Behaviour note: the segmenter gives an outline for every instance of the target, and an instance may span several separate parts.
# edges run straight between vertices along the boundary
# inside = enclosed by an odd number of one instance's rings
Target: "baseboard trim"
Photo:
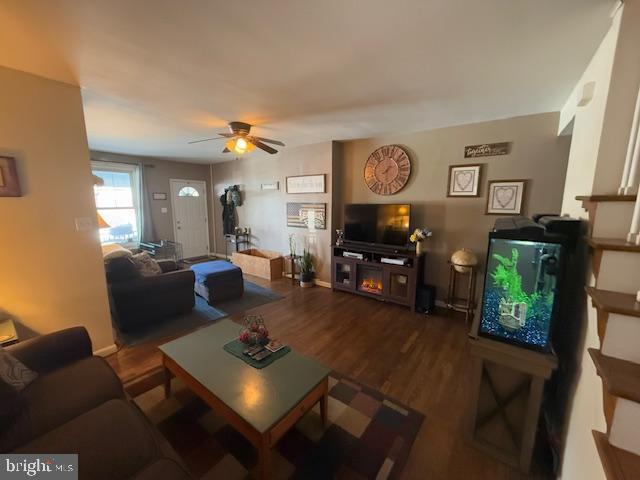
[[[331,283],[329,282],[327,282],[316,279],[315,282],[315,284],[321,287],[326,288],[331,288]],[[285,278],[291,278],[291,274],[289,273],[284,273],[283,276]]]
[[[94,355],[98,356],[105,357],[112,354],[117,352],[118,351],[118,347],[114,344],[111,345],[103,348],[102,348],[93,352]]]

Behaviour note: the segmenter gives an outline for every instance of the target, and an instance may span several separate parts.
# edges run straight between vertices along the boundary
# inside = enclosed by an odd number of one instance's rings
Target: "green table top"
[[[223,350],[223,345],[237,337],[241,327],[230,320],[222,320],[214,325],[207,327],[158,347],[169,357],[196,380],[261,433],[265,432],[285,415],[330,373],[329,369],[312,359],[293,351],[263,369],[256,369],[248,365],[240,359]]]

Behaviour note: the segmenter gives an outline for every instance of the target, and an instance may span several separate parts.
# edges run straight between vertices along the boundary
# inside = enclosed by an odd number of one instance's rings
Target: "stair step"
[[[609,250],[613,251],[634,252],[640,252],[640,246],[633,243],[628,243],[625,239],[603,238],[588,238],[588,244],[593,248],[599,250]]]
[[[592,299],[597,308],[607,312],[637,317],[640,317],[640,303],[636,301],[635,295],[599,289],[592,287],[586,287],[586,292]]]
[[[605,473],[608,480],[631,480],[640,478],[640,457],[631,453],[611,445],[608,441],[607,437],[604,433],[594,430],[592,432]]]
[[[589,347],[588,351],[596,367],[598,374],[603,380],[609,393],[617,397],[640,403],[640,364],[635,363],[603,355],[599,350]]]
[[[636,202],[636,195],[613,195],[602,195],[580,196],[576,196],[575,199],[579,201],[586,202]]]

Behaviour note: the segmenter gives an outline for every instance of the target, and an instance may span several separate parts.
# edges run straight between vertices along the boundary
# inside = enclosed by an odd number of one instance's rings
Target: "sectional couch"
[[[0,453],[79,453],[79,478],[91,480],[114,480],[125,479],[146,480],[157,479],[180,480],[192,478],[184,469],[174,451],[126,394],[118,377],[102,357],[93,356],[91,342],[85,328],[77,327],[28,340],[6,348],[8,352],[38,374],[37,378],[19,393],[9,385],[0,380]]]

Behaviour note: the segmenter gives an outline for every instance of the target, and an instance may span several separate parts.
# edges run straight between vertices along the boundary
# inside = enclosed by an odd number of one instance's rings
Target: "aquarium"
[[[479,333],[480,335],[539,350],[549,349],[549,337],[556,307],[559,281],[563,251],[562,244],[556,243],[495,238],[491,238],[489,248]]]

